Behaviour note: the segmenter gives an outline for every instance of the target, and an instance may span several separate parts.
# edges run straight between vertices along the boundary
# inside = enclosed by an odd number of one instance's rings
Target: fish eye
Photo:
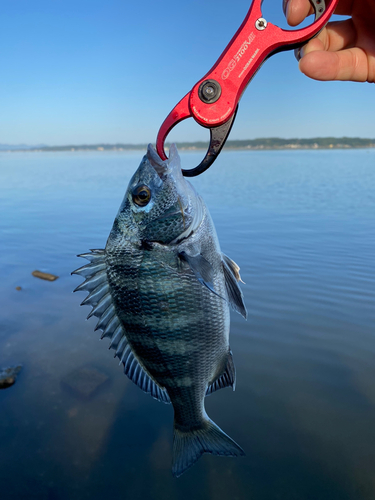
[[[136,187],[132,194],[132,198],[134,203],[141,207],[146,206],[149,202],[151,198],[151,192],[148,186],[144,185],[141,185]]]

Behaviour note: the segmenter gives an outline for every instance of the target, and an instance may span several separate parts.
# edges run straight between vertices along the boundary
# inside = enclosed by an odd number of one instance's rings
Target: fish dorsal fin
[[[88,317],[96,316],[98,320],[95,330],[102,330],[101,340],[106,337],[111,340],[109,347],[111,349],[115,349],[115,357],[117,356],[124,365],[124,371],[128,378],[144,391],[160,401],[162,401],[169,404],[170,400],[166,390],[160,387],[143,368],[134,354],[127,340],[125,332],[116,313],[110,291],[107,277],[104,250],[92,250],[91,253],[82,254],[78,256],[88,259],[90,263],[76,270],[71,274],[76,274],[84,277],[85,281],[78,286],[74,291],[86,291],[90,292],[80,305],[91,305],[93,308]]]
[[[123,336],[119,343],[115,354],[120,360],[120,364],[123,363],[124,367],[124,372],[128,377],[128,378],[145,392],[149,394],[154,398],[162,402],[167,403],[171,402],[167,391],[159,386],[144,369],[132,351],[130,346],[127,341],[125,336]]]
[[[234,363],[233,358],[232,351],[229,351],[225,371],[207,388],[206,395],[209,395],[218,390],[227,387],[232,387],[235,391],[236,376],[236,372]]]
[[[238,283],[241,280],[239,272],[239,266],[233,261],[226,256],[227,255],[222,254],[222,264],[224,273],[225,283],[227,293],[229,302],[233,309],[240,313],[246,320],[247,316],[247,311],[244,302],[244,298],[241,290]]]

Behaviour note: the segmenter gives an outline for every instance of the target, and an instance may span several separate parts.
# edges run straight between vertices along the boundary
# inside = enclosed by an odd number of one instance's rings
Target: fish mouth
[[[177,183],[181,182],[183,178],[180,158],[175,144],[172,144],[169,149],[169,156],[166,160],[162,160],[153,146],[149,143],[147,150],[146,156],[150,164],[155,170],[159,176],[163,180],[166,175],[171,175]]]
[[[147,157],[151,166],[155,169],[160,178],[163,178],[166,173],[168,170],[169,164],[171,160],[171,158],[168,159],[163,161],[159,156],[152,144],[149,144],[147,150]]]
[[[147,151],[147,157],[151,165],[162,180],[168,172],[177,178],[182,176],[182,171],[181,171],[179,158],[176,146],[172,144],[169,151],[170,155],[168,159],[163,161],[159,156],[157,152],[153,146],[149,143]],[[188,206],[184,207],[181,196],[177,196],[177,200],[180,210],[176,210],[172,212],[167,213],[160,217],[160,219],[165,219],[177,215],[181,213],[183,221],[183,230],[187,230],[186,223]]]

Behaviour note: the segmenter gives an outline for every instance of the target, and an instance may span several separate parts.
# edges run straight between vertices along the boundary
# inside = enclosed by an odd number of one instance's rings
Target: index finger
[[[314,12],[314,10],[309,0],[283,0],[283,7],[286,17],[288,24],[292,26],[296,26],[302,22],[306,17]]]
[[[314,13],[314,9],[311,4],[309,0],[283,0],[283,6],[284,12],[286,16],[288,24],[292,26],[296,26],[302,22],[307,16]],[[353,0],[340,0],[335,10],[335,14],[342,15],[351,15],[353,6]]]

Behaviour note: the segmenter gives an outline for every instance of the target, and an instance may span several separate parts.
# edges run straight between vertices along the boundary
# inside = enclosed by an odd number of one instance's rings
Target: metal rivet
[[[199,88],[198,93],[199,97],[203,102],[211,104],[215,102],[220,98],[221,92],[221,88],[219,83],[216,80],[211,79],[203,81]]]
[[[267,21],[263,18],[259,18],[256,22],[255,25],[258,30],[262,30],[266,29],[267,25]]]

